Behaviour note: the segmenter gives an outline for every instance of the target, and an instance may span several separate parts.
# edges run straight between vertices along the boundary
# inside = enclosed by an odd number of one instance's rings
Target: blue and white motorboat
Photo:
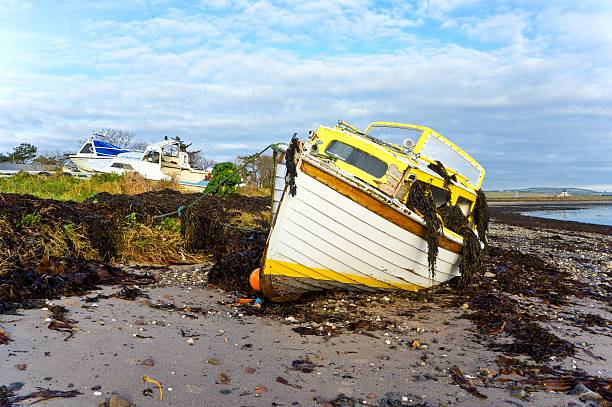
[[[86,172],[108,172],[107,168],[118,154],[133,152],[133,150],[118,147],[110,143],[97,139],[95,133],[84,143],[78,153],[69,155],[68,157],[79,170]]]

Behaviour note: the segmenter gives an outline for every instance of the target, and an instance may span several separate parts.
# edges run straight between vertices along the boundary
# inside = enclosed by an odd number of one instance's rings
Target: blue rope
[[[281,143],[275,143],[267,146],[267,147],[251,157],[250,159],[246,161],[240,166],[235,169],[235,170],[228,173],[226,175],[221,181],[221,182],[225,181],[245,167],[269,149],[276,150]],[[176,211],[160,215],[154,216],[154,219],[158,218],[162,218],[173,215],[177,214],[181,217],[185,210],[190,208],[194,205],[200,200],[209,194],[204,190],[201,195],[189,204],[185,206],[183,205],[179,206]]]

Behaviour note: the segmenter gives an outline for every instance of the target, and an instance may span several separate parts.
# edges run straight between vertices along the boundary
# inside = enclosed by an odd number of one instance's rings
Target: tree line
[[[4,154],[0,152],[0,163],[25,164],[33,163],[48,166],[62,166],[65,161],[64,154],[60,153],[54,154],[38,154],[38,148],[32,144],[26,143],[22,143],[12,149],[14,151]]]
[[[254,155],[237,156],[234,164],[240,169],[240,176],[243,182],[261,188],[273,188],[274,163],[271,155],[263,155],[256,157]],[[0,153],[0,163],[29,164],[38,164],[59,169],[68,163],[67,153],[43,154],[38,154],[38,149],[35,145],[27,143],[21,143],[10,152],[5,154]],[[97,139],[104,141],[125,149],[144,150],[148,143],[136,138],[134,133],[124,130],[107,128],[94,133]],[[175,135],[174,140],[178,141],[180,150],[188,153],[192,166],[199,168],[205,168],[214,167],[216,163],[213,159],[203,156],[201,150],[190,150],[192,143],[186,143],[179,137]],[[85,143],[85,138],[81,143]]]

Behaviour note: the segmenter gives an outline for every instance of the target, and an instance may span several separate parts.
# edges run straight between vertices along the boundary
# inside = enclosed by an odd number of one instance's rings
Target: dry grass
[[[209,256],[207,255],[189,253],[185,248],[183,236],[177,231],[158,226],[151,226],[133,222],[128,222],[122,232],[120,242],[117,252],[117,257],[113,260],[120,263],[158,264],[201,263],[209,260]]]
[[[33,267],[44,258],[63,258],[70,256],[86,260],[100,260],[101,258],[97,250],[93,248],[89,239],[83,227],[78,225],[41,222],[39,217],[27,216],[17,221],[15,227],[7,218],[0,217],[0,228],[3,232],[0,238],[0,274],[13,269],[17,259],[20,264]]]
[[[10,258],[12,253],[6,237],[0,237],[0,275],[10,270],[11,266]],[[12,231],[13,227],[11,223],[4,217],[0,217],[0,230],[5,231]]]
[[[236,215],[231,217],[230,222],[232,225],[247,228],[260,228],[262,224],[269,224],[271,219],[271,211],[260,212],[256,213],[239,211]]]
[[[244,186],[240,188],[239,187],[238,193],[245,196],[271,196],[271,189],[269,188],[263,188],[255,186],[255,185],[248,184]]]
[[[79,225],[40,221],[40,217],[32,216],[25,216],[14,224],[5,217],[0,217],[0,252],[0,276],[20,265],[35,270],[38,265],[52,258],[60,259],[71,257],[86,260],[103,260],[99,252],[92,244],[84,227]],[[210,260],[208,255],[190,253],[186,250],[184,240],[181,234],[179,219],[167,218],[157,225],[147,225],[136,222],[135,217],[126,220],[125,224],[116,231],[115,256],[111,261],[121,263],[158,264],[201,263]]]

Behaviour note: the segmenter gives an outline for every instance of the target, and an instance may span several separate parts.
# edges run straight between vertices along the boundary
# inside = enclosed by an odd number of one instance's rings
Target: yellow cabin
[[[319,127],[310,137],[311,149],[310,153],[331,162],[340,169],[375,187],[387,195],[405,203],[412,181],[420,181],[429,185],[435,201],[439,206],[448,203],[459,206],[464,214],[469,220],[476,198],[477,191],[481,186],[485,171],[474,159],[456,145],[437,132],[427,127],[393,122],[372,122],[363,133],[341,120],[337,126],[332,128],[324,126]],[[435,170],[438,161],[442,163],[443,167],[452,179],[446,186],[444,177]],[[395,144],[385,140],[400,138],[404,140],[403,145]],[[450,191],[450,200],[447,200],[447,191]]]

